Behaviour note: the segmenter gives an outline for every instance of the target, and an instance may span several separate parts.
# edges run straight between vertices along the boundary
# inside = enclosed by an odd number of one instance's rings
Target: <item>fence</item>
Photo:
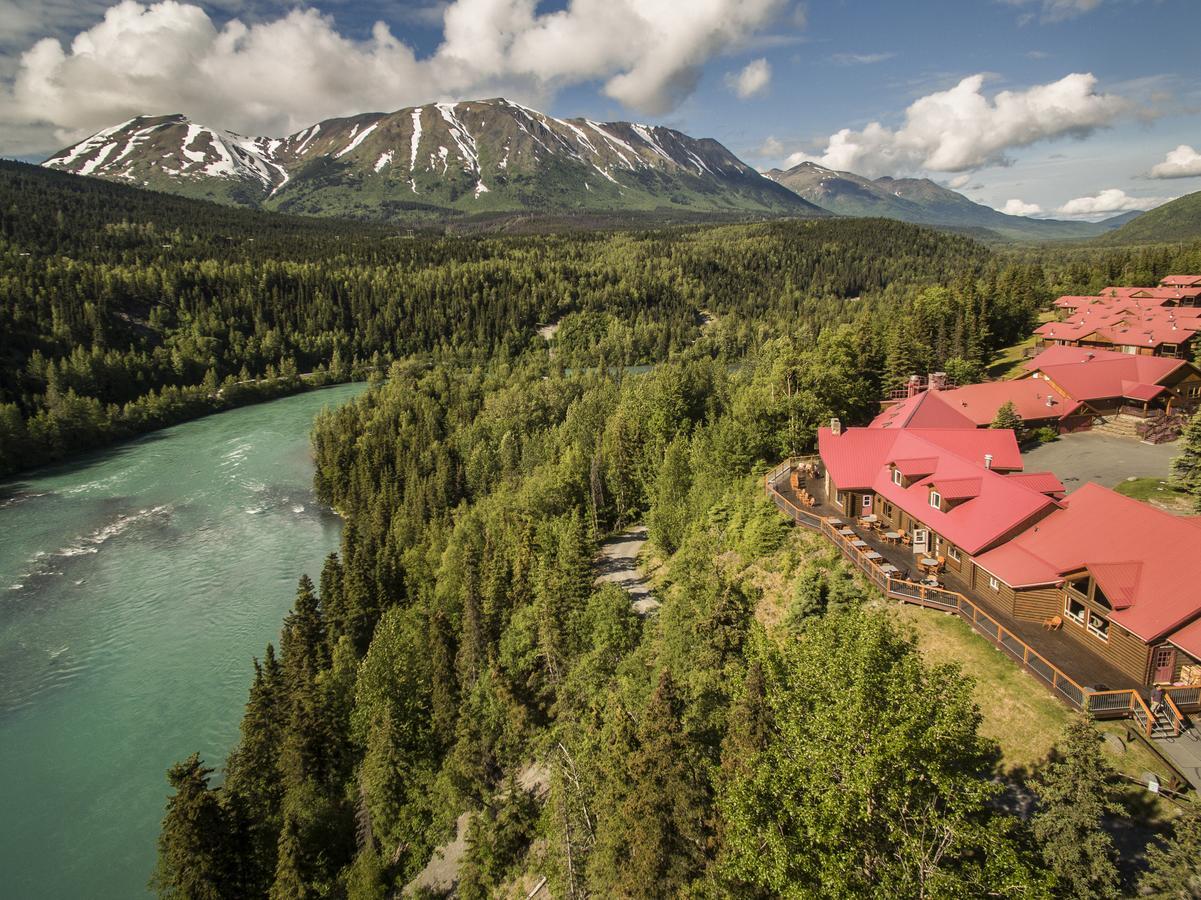
[[[778,508],[798,525],[822,534],[839,548],[843,555],[888,597],[910,603],[954,613],[969,623],[974,630],[986,638],[1039,679],[1060,699],[1077,709],[1085,709],[1100,717],[1134,717],[1148,738],[1153,733],[1154,717],[1137,691],[1130,690],[1094,692],[1078,683],[967,597],[957,592],[891,577],[866,558],[828,519],[794,504],[777,489],[778,483],[790,474],[795,464],[813,462],[816,457],[789,458],[765,475],[765,490]],[[1180,709],[1201,710],[1201,688],[1171,688],[1168,699],[1176,711],[1178,723]]]

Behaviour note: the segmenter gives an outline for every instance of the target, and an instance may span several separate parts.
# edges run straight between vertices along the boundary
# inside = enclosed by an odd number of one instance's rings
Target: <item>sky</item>
[[[505,96],[562,117],[644,121],[715,139],[761,170],[808,160],[861,175],[925,176],[997,209],[1033,216],[1098,219],[1201,190],[1201,79],[1197,79],[1200,0],[453,0],[119,0],[0,0],[0,155],[37,161],[80,139],[138,114],[183,113],[206,125],[257,135],[282,136],[332,116],[391,110],[434,101]]]

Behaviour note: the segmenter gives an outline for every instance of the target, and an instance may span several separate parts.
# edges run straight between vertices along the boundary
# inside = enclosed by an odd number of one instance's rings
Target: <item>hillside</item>
[[[1139,215],[1121,227],[1101,237],[1099,242],[1111,245],[1174,242],[1201,238],[1201,192],[1196,192],[1182,197]]]
[[[993,237],[1016,241],[1088,238],[1103,233],[1108,226],[1104,223],[1094,223],[1036,219],[1005,214],[969,199],[928,179],[882,177],[874,180],[853,173],[832,170],[810,162],[804,162],[788,170],[773,169],[764,174],[812,203],[836,214],[852,216],[874,216],[945,228],[970,229],[973,236],[984,236],[975,229],[986,229]]]
[[[816,216],[824,212],[754,171],[714,140],[693,138],[672,129],[624,122],[600,123],[585,119],[561,120],[503,99],[436,104],[324,121],[284,138],[248,137],[194,122],[183,116],[142,116],[104,130],[46,160],[46,167],[218,202],[277,211],[370,220],[415,222],[500,213],[700,212]]]

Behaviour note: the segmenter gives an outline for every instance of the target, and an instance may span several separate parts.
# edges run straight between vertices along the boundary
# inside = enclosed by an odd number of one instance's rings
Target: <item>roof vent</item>
[[[832,418],[830,421],[830,429],[833,435],[837,436],[842,433],[842,428],[840,418]]]
[[[984,458],[984,467],[991,470],[993,462],[993,455],[985,453]]]

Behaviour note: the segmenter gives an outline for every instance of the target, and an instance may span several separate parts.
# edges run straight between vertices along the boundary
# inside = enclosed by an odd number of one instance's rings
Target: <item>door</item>
[[[1174,676],[1176,659],[1176,649],[1169,645],[1162,645],[1154,650],[1152,663],[1153,681],[1157,683],[1164,683],[1171,682]]]
[[[861,516],[867,516],[873,513],[873,495],[869,494],[863,494],[861,500]]]
[[[916,556],[928,556],[929,533],[927,529],[915,528],[912,535],[913,541],[913,551]]]

